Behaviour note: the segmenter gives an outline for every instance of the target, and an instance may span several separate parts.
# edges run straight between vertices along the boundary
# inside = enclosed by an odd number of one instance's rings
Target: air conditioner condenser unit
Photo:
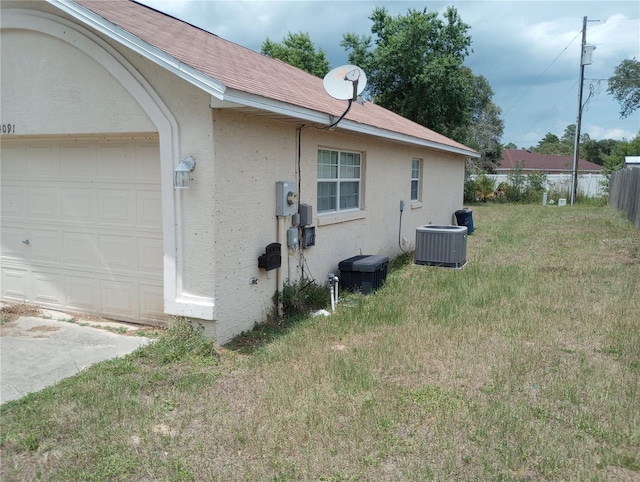
[[[424,265],[460,268],[466,264],[467,226],[441,225],[424,225],[416,229],[416,235],[415,264]]]

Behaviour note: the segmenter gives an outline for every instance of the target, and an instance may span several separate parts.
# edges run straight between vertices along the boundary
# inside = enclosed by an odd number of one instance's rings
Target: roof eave
[[[329,126],[334,120],[330,114],[324,113],[279,101],[232,89],[227,89],[221,100],[227,101],[239,106],[247,106],[282,115],[289,116],[304,122],[312,122]],[[342,130],[364,134],[386,139],[448,152],[469,157],[479,158],[480,154],[470,149],[465,149],[436,142],[356,122],[344,118],[337,127]],[[212,107],[216,102],[212,97]]]
[[[459,155],[463,155],[467,157],[479,158],[482,156],[477,152],[472,150],[444,144],[414,136],[384,129],[352,121],[348,120],[342,120],[338,126],[343,129],[374,136],[394,141],[411,144],[447,152]]]
[[[212,96],[212,107],[215,99],[293,117],[304,121],[330,125],[332,121],[330,114],[317,111],[269,98],[232,89],[228,89],[226,85],[183,63],[174,57],[148,43],[71,0],[46,0],[46,2],[139,54],[206,92]],[[340,129],[371,135],[377,137],[426,147],[469,157],[481,157],[476,151],[439,143],[421,138],[344,119],[340,124]]]

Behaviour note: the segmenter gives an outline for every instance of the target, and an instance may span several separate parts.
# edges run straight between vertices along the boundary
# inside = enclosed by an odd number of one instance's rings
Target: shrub
[[[306,316],[309,312],[321,309],[326,308],[330,301],[329,285],[318,285],[315,281],[304,278],[296,282],[284,284],[282,292],[277,292],[274,296],[274,301],[276,305],[281,298],[283,309],[283,315],[287,317]]]

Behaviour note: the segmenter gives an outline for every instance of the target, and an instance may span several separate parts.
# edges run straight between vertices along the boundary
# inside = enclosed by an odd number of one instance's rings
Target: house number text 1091
[[[8,134],[15,133],[16,127],[15,129],[15,124],[3,123],[2,123],[0,128],[2,134]]]

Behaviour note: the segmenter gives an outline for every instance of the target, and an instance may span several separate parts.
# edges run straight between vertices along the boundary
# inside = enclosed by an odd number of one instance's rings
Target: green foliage
[[[195,326],[185,319],[177,319],[169,329],[156,341],[144,347],[136,353],[141,358],[163,365],[185,361],[198,359],[216,362],[218,357],[213,340],[207,339],[203,334],[203,328],[200,326]]]
[[[640,62],[634,58],[624,60],[615,68],[613,76],[609,78],[607,92],[612,95],[621,105],[620,117],[624,119],[640,107]]]
[[[262,43],[261,53],[273,58],[279,59],[289,64],[297,67],[309,73],[318,77],[323,77],[330,71],[330,64],[323,49],[316,49],[308,34],[302,32],[295,34],[290,32],[283,40],[282,44],[273,42],[268,38]]]
[[[471,177],[466,177],[464,184],[464,203],[466,204],[471,203],[476,201],[477,183],[475,179]]]
[[[495,181],[487,176],[486,174],[482,174],[476,178],[476,200],[485,201],[493,198],[495,190]]]
[[[444,14],[444,20],[438,18],[438,13],[409,9],[406,15],[391,16],[384,7],[376,7],[369,17],[373,23],[371,30],[375,37],[375,45],[372,44],[372,37],[350,33],[344,35],[341,44],[349,53],[349,61],[364,67],[368,77],[368,91],[377,103],[401,115],[446,135],[451,135],[462,126],[468,125],[472,108],[473,76],[470,70],[462,65],[470,50],[471,38],[468,34],[469,26],[461,21],[455,8],[449,7]]]
[[[608,190],[610,183],[610,178],[611,172],[620,169],[624,166],[625,158],[627,156],[638,155],[640,152],[640,130],[634,138],[629,141],[625,140],[617,142],[615,146],[611,150],[611,154],[603,156],[604,160],[602,173],[605,177],[603,183],[603,187]]]
[[[292,317],[305,316],[312,311],[326,308],[330,300],[329,287],[326,285],[319,285],[312,280],[302,279],[298,281],[284,284],[282,293],[277,293],[274,297],[274,303],[281,299],[283,307],[283,315],[286,317]]]

